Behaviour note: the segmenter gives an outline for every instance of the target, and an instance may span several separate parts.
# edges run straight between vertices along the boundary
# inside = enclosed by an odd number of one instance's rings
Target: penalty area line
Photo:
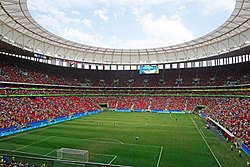
[[[117,157],[116,155],[109,163],[109,166]]]
[[[123,142],[119,140],[110,138],[86,138],[84,139],[80,139],[83,140],[96,141],[110,143],[116,143],[123,144]]]
[[[106,156],[113,157],[117,155],[106,154],[96,153],[95,153],[90,153],[96,155]]]
[[[55,149],[43,155],[46,156],[47,156],[52,153],[58,150],[56,149]]]
[[[211,153],[219,166],[220,167],[222,167],[220,163],[212,150],[204,137],[195,123],[192,117],[189,115],[190,118],[194,124],[196,128],[203,140],[206,144]]]
[[[15,150],[15,151],[23,149],[31,146],[36,144],[47,140],[53,137],[54,136],[51,136],[44,139],[40,140],[39,140],[30,144],[26,145],[23,146],[13,150]]]

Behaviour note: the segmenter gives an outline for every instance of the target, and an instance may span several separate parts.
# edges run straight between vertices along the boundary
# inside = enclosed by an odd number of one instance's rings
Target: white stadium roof
[[[0,40],[22,49],[47,56],[72,60],[90,63],[117,64],[160,64],[196,60],[216,56],[246,47],[250,45],[250,0],[237,0],[234,11],[225,23],[210,33],[206,35],[191,41],[175,45],[156,48],[140,49],[121,49],[105,48],[80,44],[63,38],[51,33],[39,25],[31,16],[28,10],[27,4],[27,0],[0,0]]]

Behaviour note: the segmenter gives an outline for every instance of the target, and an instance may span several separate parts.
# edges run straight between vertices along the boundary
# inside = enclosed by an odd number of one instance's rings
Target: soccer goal
[[[69,148],[61,148],[57,150],[57,159],[60,160],[68,160],[82,162],[88,162],[89,155],[88,150],[73,149]]]

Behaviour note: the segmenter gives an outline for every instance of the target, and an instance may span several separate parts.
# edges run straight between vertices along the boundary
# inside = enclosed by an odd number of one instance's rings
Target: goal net
[[[69,148],[61,148],[57,150],[57,159],[60,160],[68,160],[75,161],[84,162],[88,162],[88,157],[89,155],[88,150],[73,149]]]

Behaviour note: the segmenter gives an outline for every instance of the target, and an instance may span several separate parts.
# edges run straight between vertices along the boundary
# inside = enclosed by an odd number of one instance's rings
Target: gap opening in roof
[[[162,47],[182,43],[197,38],[212,31],[224,23],[231,14],[235,5],[235,0],[174,0],[90,0],[28,0],[27,4],[32,17],[43,27],[49,31],[57,35],[73,41],[88,45],[99,47],[123,49],[136,49]]]

